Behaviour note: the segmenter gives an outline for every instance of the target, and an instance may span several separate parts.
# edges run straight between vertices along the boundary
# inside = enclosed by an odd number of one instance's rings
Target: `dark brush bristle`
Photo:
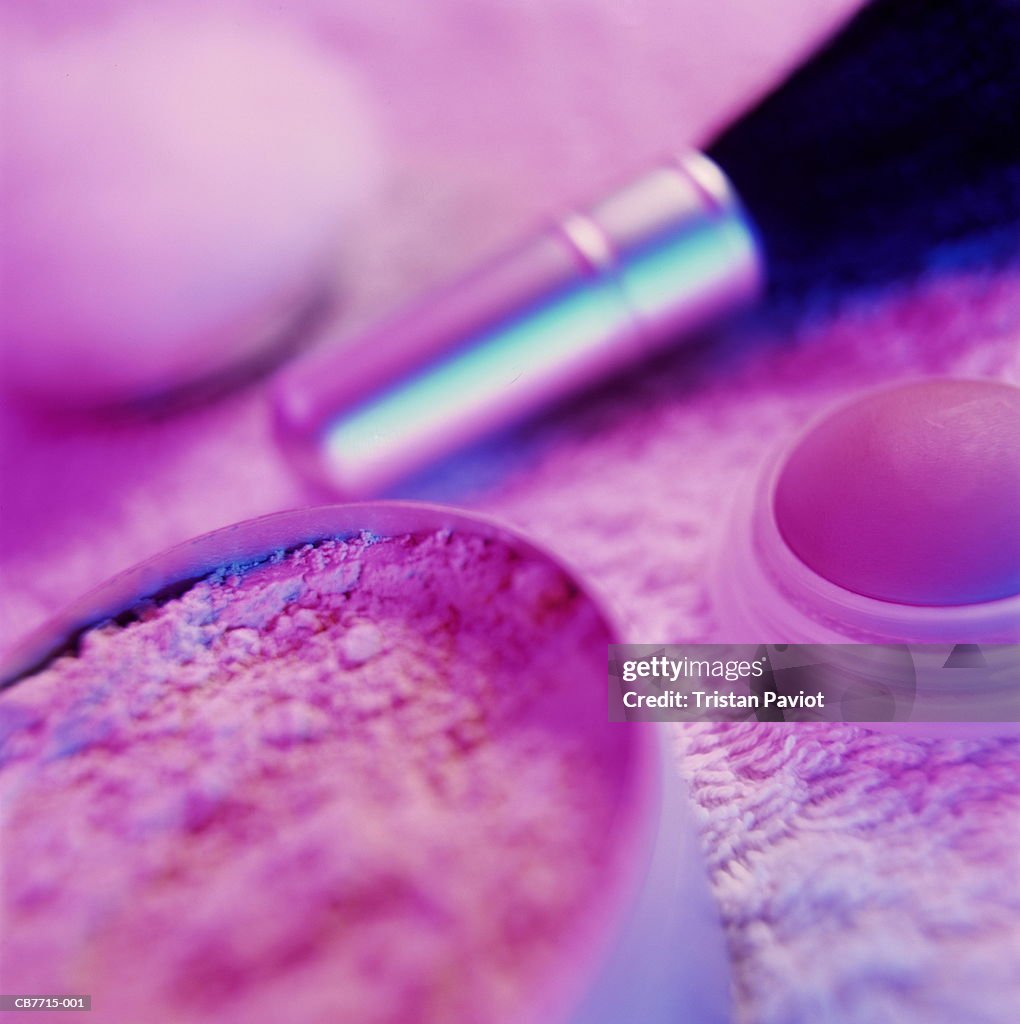
[[[730,174],[765,242],[773,300],[799,299],[813,292],[866,286],[912,276],[937,266],[1000,262],[1020,252],[1020,3],[997,0],[879,0],[863,10],[829,46],[799,70],[767,100],[718,139],[709,151]]]

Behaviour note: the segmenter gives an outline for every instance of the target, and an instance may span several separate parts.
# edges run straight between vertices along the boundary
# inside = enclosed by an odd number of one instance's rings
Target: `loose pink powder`
[[[163,604],[141,607],[131,623],[98,627],[84,636],[77,650],[0,696],[3,898],[3,991],[92,993],[96,1021],[489,1022],[517,1015],[560,958],[605,870],[626,773],[626,731],[607,724],[603,695],[583,686],[604,672],[606,628],[596,609],[554,566],[497,541],[459,534],[435,533],[379,540],[368,537],[309,546],[245,570],[221,572]]]

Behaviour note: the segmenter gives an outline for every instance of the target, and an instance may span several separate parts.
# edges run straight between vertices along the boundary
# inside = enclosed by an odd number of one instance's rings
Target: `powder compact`
[[[607,721],[606,645],[620,639],[612,615],[566,566],[519,534],[481,516],[410,502],[321,507],[269,516],[198,538],[114,578],[27,641],[3,666],[8,686],[0,695],[0,789],[2,793],[4,973],[32,991],[90,992],[100,1020],[446,1022],[727,1020],[728,980],[720,930],[709,898],[696,834],[657,725],[624,726]]]
[[[736,497],[718,542],[711,578],[720,641],[754,643],[911,645],[917,689],[910,694],[919,716],[949,721],[957,697],[1001,722],[952,722],[950,732],[1017,732],[1016,642],[1020,641],[1020,534],[1015,517],[1020,504],[1020,388],[994,381],[927,378],[869,392],[823,414],[782,451],[775,452]],[[943,670],[969,656],[987,663],[988,693],[952,695],[953,675]]]

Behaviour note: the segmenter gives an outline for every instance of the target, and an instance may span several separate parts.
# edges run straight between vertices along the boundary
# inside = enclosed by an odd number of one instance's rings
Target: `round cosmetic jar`
[[[344,265],[363,252],[356,224],[379,176],[381,143],[370,103],[350,71],[309,33],[254,8],[229,14],[211,5],[118,5],[102,12],[81,4],[81,17],[45,22],[12,3],[4,13],[4,162],[0,185],[0,221],[4,226],[4,287],[0,296],[0,335],[4,348],[4,388],[25,402],[45,408],[143,411],[199,400],[269,370],[307,345],[336,305]]]
[[[567,698],[555,707],[576,710],[591,731],[624,729],[611,742],[620,767],[609,837],[588,897],[557,939],[557,952],[538,977],[527,976],[527,1005],[513,1010],[512,1020],[604,1024],[637,1019],[645,1024],[681,1020],[710,1024],[729,1020],[729,982],[722,933],[709,893],[696,830],[661,727],[651,723],[609,724],[603,660],[590,652],[575,659],[567,649],[562,652]],[[131,622],[137,607],[157,608],[218,573],[236,574],[329,541],[373,543],[388,539],[439,535],[483,541],[510,549],[515,560],[565,578],[571,599],[585,603],[596,634],[608,644],[622,639],[616,619],[599,596],[557,557],[514,530],[487,518],[447,508],[402,501],[320,507],[276,514],[215,531],[174,548],[114,578],[74,604],[12,652],[2,664],[0,707],[16,720],[19,693],[33,685],[34,673],[69,651],[103,624]],[[520,599],[513,587],[492,597],[493,601]],[[555,744],[556,720],[542,723]],[[429,580],[411,579],[406,585],[429,589]],[[385,830],[385,810],[370,826]],[[463,564],[449,566],[451,572],[468,571]],[[329,772],[324,762],[314,771]],[[503,1019],[487,1013],[485,1020]]]
[[[1000,525],[1016,515],[1020,468],[1009,469],[1018,435],[1010,437],[1018,412],[1016,389],[990,381],[919,380],[870,393],[823,413],[788,445],[772,454],[736,491],[716,544],[710,582],[720,642],[906,646],[915,672],[891,674],[904,683],[897,703],[911,708],[915,722],[873,723],[900,731],[1015,734],[1018,695],[1015,644],[1020,638],[1020,593],[1010,592],[1017,570],[1018,533]],[[985,693],[966,692],[967,708],[982,721],[950,721],[960,713],[954,674],[946,670],[958,645],[978,645],[987,670],[982,677]],[[947,564],[933,569],[921,558],[901,553],[913,523],[922,533],[917,550],[944,545]],[[808,544],[790,525],[789,505],[797,503],[822,541]],[[931,496],[941,488],[946,495],[972,494],[971,504],[956,502],[945,513]],[[855,589],[848,582],[870,558],[868,581]],[[960,556],[969,546],[992,552],[982,563]],[[836,551],[839,568],[830,570],[817,550]],[[885,547],[881,558],[866,548],[869,532]],[[963,595],[989,593],[989,599],[951,599],[954,584]],[[844,487],[829,481],[859,476]],[[811,551],[812,565],[794,549]],[[868,523],[855,536],[853,523]],[[858,479],[870,469],[873,479]]]

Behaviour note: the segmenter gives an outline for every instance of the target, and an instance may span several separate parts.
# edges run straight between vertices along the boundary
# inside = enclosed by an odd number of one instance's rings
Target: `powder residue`
[[[626,731],[606,725],[603,692],[577,686],[604,673],[606,633],[596,610],[557,568],[488,538],[439,533],[378,540],[367,536],[309,546],[246,569],[224,570],[165,603],[138,608],[134,621],[94,628],[76,651],[0,696],[3,990],[92,993],[97,1021],[489,1022],[515,1016],[551,970],[599,882],[625,780]]]

